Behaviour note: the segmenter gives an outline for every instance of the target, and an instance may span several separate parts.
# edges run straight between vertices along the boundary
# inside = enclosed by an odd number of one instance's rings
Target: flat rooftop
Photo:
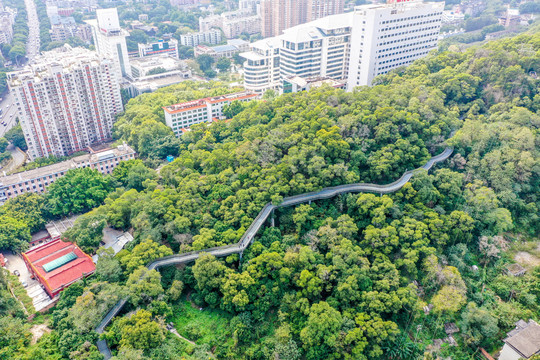
[[[259,95],[246,91],[243,92],[241,92],[218,96],[200,99],[195,100],[163,107],[164,110],[170,114],[181,112],[195,108],[206,106],[207,103],[213,104],[225,101],[229,101],[240,100],[250,98],[255,98]]]
[[[78,167],[77,165],[81,163],[93,163],[98,162],[110,157],[116,157],[129,154],[134,153],[133,149],[127,145],[123,145],[112,149],[108,149],[75,157],[71,159],[57,163],[18,173],[10,175],[0,176],[0,187],[13,185],[21,182],[41,178],[44,176],[64,172]]]

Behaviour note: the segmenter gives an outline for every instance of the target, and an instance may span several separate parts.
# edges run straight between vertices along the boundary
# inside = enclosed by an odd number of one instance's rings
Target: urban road
[[[275,205],[268,203],[261,211],[237,244],[230,245],[164,257],[151,262],[146,268],[152,270],[171,265],[183,264],[195,261],[203,253],[210,254],[216,257],[225,257],[234,254],[242,254],[245,249],[249,246],[260,229],[275,209],[282,207],[286,207],[313,201],[331,198],[341,194],[349,193],[368,192],[386,194],[395,192],[402,188],[415,175],[415,169],[404,173],[401,178],[394,182],[389,184],[383,185],[359,183],[326,188],[320,191],[307,193],[284,198],[279,205]],[[105,329],[112,320],[121,310],[128,300],[126,298],[119,301],[105,316],[95,330],[98,334],[103,334]],[[435,164],[444,161],[450,157],[453,152],[453,148],[447,147],[442,153],[431,158],[425,165],[418,169],[430,170]],[[97,345],[99,350],[107,360],[113,356],[105,340],[98,340]]]
[[[26,47],[26,51],[27,63],[33,63],[36,57],[39,53],[40,43],[40,34],[38,17],[34,0],[25,0],[25,4],[28,16],[27,22],[28,24],[29,30]],[[0,115],[0,137],[3,137],[7,131],[16,125],[17,113],[17,106],[14,105],[14,100],[13,95],[7,91],[4,97],[0,99],[0,108],[2,111]],[[19,70],[20,68],[15,65],[13,70]]]

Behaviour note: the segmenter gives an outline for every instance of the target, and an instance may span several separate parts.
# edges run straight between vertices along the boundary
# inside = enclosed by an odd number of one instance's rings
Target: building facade
[[[263,37],[267,37],[278,36],[282,34],[284,30],[311,21],[327,16],[344,13],[344,0],[261,0],[260,10],[262,25],[262,33]]]
[[[259,98],[259,95],[248,92],[241,92],[209,98],[201,99],[179,104],[163,107],[165,116],[166,124],[172,129],[176,136],[180,136],[185,132],[193,125],[203,123],[209,123],[215,120],[223,119],[223,107],[230,104],[234,101],[246,102]]]
[[[7,74],[10,91],[14,94],[18,108],[18,114],[28,147],[28,153],[31,159],[53,155],[64,156],[86,149],[90,145],[110,140],[115,115],[123,111],[119,84],[114,72],[114,66],[112,60],[100,57],[94,52],[81,48],[71,48],[68,44],[52,51],[43,53],[34,64],[27,65],[23,70]]]
[[[370,85],[375,77],[401,66],[405,66],[426,55],[437,46],[444,4],[414,0],[407,2],[358,6],[350,13],[329,16],[284,30],[282,35],[251,44],[251,50],[240,55],[246,59],[244,66],[245,70],[244,83],[247,90],[262,92],[268,89],[278,89],[283,79],[296,76],[303,78],[326,77],[338,80],[346,80],[349,91],[357,86]]]
[[[89,168],[94,169],[104,174],[111,174],[113,170],[120,162],[135,159],[136,155],[135,151],[125,144],[114,148],[108,148],[101,151],[93,151],[89,154],[76,157],[69,160],[19,173],[0,177],[0,204],[2,204],[8,199],[13,198],[26,193],[41,193],[46,192],[47,186],[51,184],[61,177],[65,175],[68,170],[79,168]]]
[[[176,39],[164,40],[162,39],[155,42],[147,44],[143,44],[139,43],[138,45],[139,57],[157,56],[162,55],[167,55],[175,58],[179,58],[178,46],[178,42]]]
[[[120,27],[118,16],[116,7],[107,9],[96,9],[97,19],[89,20],[86,21],[92,28],[93,37],[96,50],[100,55],[113,59],[117,71],[115,72],[120,77],[131,77],[131,68],[129,64],[129,58],[127,48],[126,38],[130,34]]]
[[[180,41],[181,45],[194,47],[201,44],[205,44],[214,45],[218,44],[222,42],[222,31],[215,29],[211,29],[205,32],[191,33],[180,35]]]
[[[220,15],[212,15],[202,18],[204,17],[199,18],[199,30],[202,32],[207,32],[214,28],[218,28],[222,30],[226,38],[230,39],[239,37],[243,33],[252,34],[261,33],[261,17],[257,15],[251,15],[251,13],[244,10],[236,10],[238,11],[226,12]]]
[[[13,39],[13,27],[17,13],[17,9],[12,9],[8,7],[2,7],[0,3],[0,43],[6,43],[10,44]]]

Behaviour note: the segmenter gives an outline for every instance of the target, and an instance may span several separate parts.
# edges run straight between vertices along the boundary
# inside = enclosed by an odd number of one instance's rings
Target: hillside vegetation
[[[5,353],[16,359],[51,359],[52,354],[71,359],[99,359],[93,329],[113,303],[129,294],[129,304],[104,334],[118,359],[360,359],[433,359],[436,355],[468,360],[483,347],[492,352],[502,345],[501,340],[518,319],[540,319],[540,269],[527,265],[527,274],[519,279],[505,274],[506,265],[513,262],[508,249],[536,247],[540,227],[539,80],[528,74],[540,67],[540,33],[496,41],[462,52],[440,52],[378,79],[376,85],[349,93],[327,87],[246,104],[230,121],[199,125],[177,140],[163,123],[163,106],[186,100],[236,91],[218,83],[196,84],[188,82],[131,100],[116,125],[115,134],[139,150],[142,159],[125,162],[101,181],[89,171],[74,170],[64,181],[76,190],[69,192],[54,186],[46,197],[28,197],[28,201],[45,203],[42,212],[56,217],[69,211],[63,204],[76,204],[81,211],[93,210],[80,217],[66,236],[90,252],[98,248],[103,226],[132,231],[136,240],[115,256],[102,250],[95,276],[64,291],[50,319],[51,333],[30,348],[16,311],[9,312],[22,346],[5,348]],[[275,213],[275,227],[265,227],[241,259],[235,255],[221,260],[205,254],[191,266],[149,271],[143,265],[162,256],[237,242],[266,202],[280,203],[283,197],[336,185],[358,182],[387,183],[418,167],[449,144],[455,148],[454,156],[428,173],[423,170],[394,195],[357,194],[281,209]],[[24,210],[24,198],[6,208],[19,228],[32,219],[32,227],[41,225],[34,213]],[[454,335],[458,347],[433,348],[433,340],[446,338],[444,323],[454,322],[461,331]],[[155,171],[149,167],[171,152],[177,160]],[[191,343],[166,331],[164,324],[171,320]],[[84,179],[99,192],[86,191]],[[189,306],[205,313],[199,320]]]

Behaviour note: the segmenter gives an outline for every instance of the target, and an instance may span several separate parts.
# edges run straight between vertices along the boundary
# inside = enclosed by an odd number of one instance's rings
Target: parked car
[[[24,288],[28,287],[28,283],[27,282],[23,280],[22,282],[21,280],[21,284],[22,284]]]
[[[18,270],[14,270],[13,274],[14,272],[14,275],[19,276],[20,276],[20,272]]]

